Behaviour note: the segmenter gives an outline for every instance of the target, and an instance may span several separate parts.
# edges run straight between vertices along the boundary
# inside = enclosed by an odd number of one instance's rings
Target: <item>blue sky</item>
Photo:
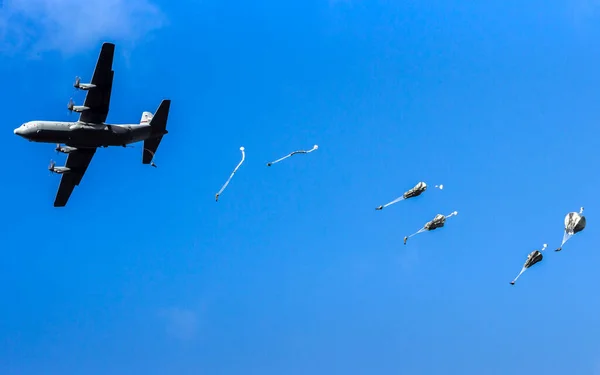
[[[2,82],[4,171],[0,277],[3,304],[0,313],[0,373],[8,375],[125,374],[295,375],[300,374],[600,374],[600,329],[596,217],[600,87],[600,3],[596,1],[489,1],[472,4],[455,1],[291,1],[278,2],[95,0],[89,2],[34,0],[25,3],[5,0],[0,12],[0,78]],[[84,96],[70,87],[76,75],[89,80],[102,41],[116,42],[115,77],[109,122],[138,122],[143,111],[154,111],[163,98],[173,99],[167,134],[156,155],[157,170],[141,164],[141,148],[100,149],[65,209],[51,207],[59,180],[45,169],[51,158],[62,164],[66,156],[54,154],[53,145],[28,143],[11,132],[23,122],[37,119],[76,120],[65,108],[70,97],[80,104]],[[562,237],[564,215],[585,206],[589,226],[555,254]],[[420,181],[446,186],[377,212],[374,208],[391,200]],[[458,210],[443,229],[418,235],[403,246],[401,240],[435,216]],[[530,251],[549,243],[545,258],[510,286]],[[246,147],[246,160],[216,204],[214,196],[240,159],[239,146]],[[320,149],[267,168],[265,163],[316,143]]]

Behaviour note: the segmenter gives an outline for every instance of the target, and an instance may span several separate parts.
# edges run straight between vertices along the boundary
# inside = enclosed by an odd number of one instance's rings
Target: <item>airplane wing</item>
[[[78,149],[69,153],[67,159],[65,167],[70,168],[69,172],[62,174],[60,184],[55,198],[54,207],[64,207],[69,199],[73,191],[75,186],[79,185],[96,151],[96,148],[89,148],[85,149]]]
[[[110,102],[114,72],[112,69],[115,48],[115,44],[111,43],[103,43],[93,74],[91,82],[95,87],[87,91],[86,97],[83,106],[90,108],[82,112],[78,121],[89,123],[99,124],[105,122],[109,111]]]

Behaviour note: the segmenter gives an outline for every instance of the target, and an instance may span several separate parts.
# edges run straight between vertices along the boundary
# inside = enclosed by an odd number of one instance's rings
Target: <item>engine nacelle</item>
[[[85,111],[89,109],[89,107],[83,106],[73,106],[69,109],[72,111],[80,113]]]
[[[54,149],[58,152],[68,154],[72,152],[77,150],[77,148],[68,146],[62,147],[61,148],[60,144],[57,144],[57,147]]]
[[[84,111],[89,109],[89,107],[83,106],[75,106],[73,101],[71,99],[68,104],[68,110],[73,112],[78,112],[80,113]]]
[[[89,83],[81,83],[80,81],[80,77],[76,77],[73,87],[79,90],[86,90],[86,91],[96,87],[96,85]]]
[[[66,167],[56,167],[54,161],[51,161],[49,166],[48,169],[51,173],[63,174],[71,171],[71,169]]]
[[[70,168],[64,167],[55,167],[50,170],[52,173],[61,174],[69,173],[71,171]]]

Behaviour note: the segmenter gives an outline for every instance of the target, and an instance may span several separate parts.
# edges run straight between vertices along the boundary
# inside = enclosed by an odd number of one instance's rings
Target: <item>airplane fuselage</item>
[[[64,144],[71,147],[82,148],[117,146],[122,146],[152,138],[161,134],[153,134],[151,125],[145,124],[88,124],[80,122],[36,121],[30,121],[15,129],[14,133],[33,142],[60,144]]]

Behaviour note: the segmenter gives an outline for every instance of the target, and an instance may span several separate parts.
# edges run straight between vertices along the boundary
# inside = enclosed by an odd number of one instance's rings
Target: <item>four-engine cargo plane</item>
[[[79,185],[98,147],[123,146],[140,141],[144,141],[142,163],[154,166],[153,157],[164,135],[168,133],[166,127],[170,106],[170,100],[163,100],[154,114],[143,111],[140,124],[109,124],[105,123],[108,114],[114,73],[112,69],[115,47],[113,43],[103,43],[90,83],[80,83],[80,79],[76,78],[74,88],[87,91],[83,106],[75,106],[72,100],[68,103],[68,110],[81,113],[77,122],[44,121],[29,121],[14,130],[14,133],[32,142],[51,143],[57,144],[57,151],[68,154],[65,167],[56,167],[52,161],[48,170],[62,175],[53,207],[64,207],[72,193],[75,186]],[[60,147],[63,143],[67,147]]]

